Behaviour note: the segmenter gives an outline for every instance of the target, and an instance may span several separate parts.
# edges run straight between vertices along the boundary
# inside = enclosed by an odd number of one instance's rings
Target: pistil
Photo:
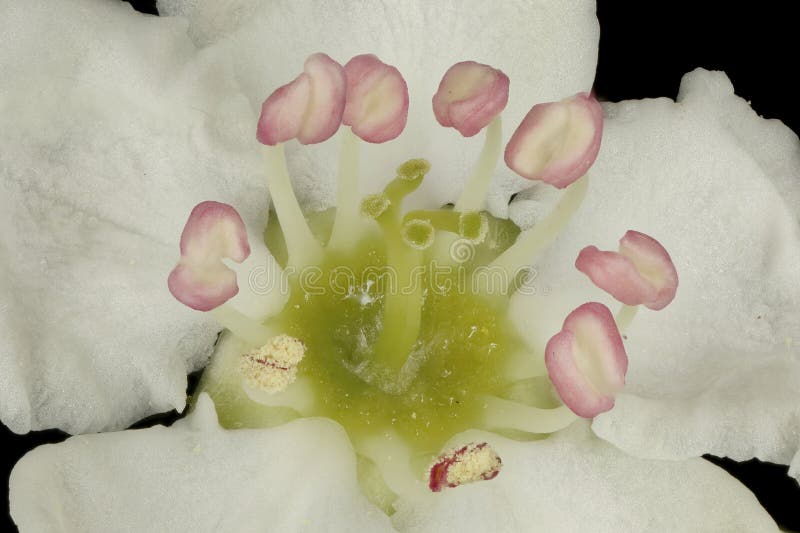
[[[386,261],[391,267],[397,283],[388,285],[384,297],[384,308],[381,331],[374,348],[374,360],[386,365],[393,372],[399,372],[408,360],[419,335],[423,297],[421,272],[422,255],[418,248],[406,245],[401,236],[401,207],[403,199],[420,185],[430,166],[426,160],[409,160],[398,168],[397,175],[385,188],[381,196],[368,197],[362,204],[362,212],[374,218],[380,227],[386,247]]]
[[[446,232],[468,240],[475,244],[480,244],[484,239],[488,231],[488,218],[484,213],[476,211],[460,212],[456,210],[439,209],[437,210],[416,210],[408,212],[403,219],[404,227],[422,222],[426,222],[437,231]]]
[[[401,229],[401,236],[404,243],[411,248],[418,250],[424,250],[430,247],[434,243],[436,228],[429,220],[416,218],[403,222]]]

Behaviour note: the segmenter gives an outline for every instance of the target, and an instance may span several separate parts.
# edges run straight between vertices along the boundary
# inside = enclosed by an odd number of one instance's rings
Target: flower
[[[613,301],[570,266],[586,243],[610,243],[630,227],[659,236],[681,275],[681,289],[669,309],[637,317],[626,333],[630,373],[612,411],[541,442],[520,442],[484,432],[468,436],[468,442],[489,442],[504,463],[497,478],[431,495],[401,497],[391,521],[363,500],[355,480],[355,459],[342,430],[325,420],[298,420],[271,430],[222,431],[208,398],[201,397],[194,413],[174,428],[76,437],[59,446],[36,450],[17,467],[11,484],[14,517],[32,530],[46,530],[61,522],[78,529],[256,529],[266,522],[277,529],[443,530],[616,529],[623,516],[630,529],[675,529],[681,522],[708,529],[768,530],[772,525],[750,494],[717,469],[695,457],[704,452],[790,463],[797,450],[796,351],[784,342],[798,324],[797,219],[785,201],[798,186],[770,164],[773,150],[796,150],[797,140],[778,125],[761,121],[733,92],[724,75],[699,71],[686,76],[678,103],[659,101],[607,105],[603,143],[586,201],[551,249],[537,259],[537,283],[550,289],[546,307],[534,303],[542,294],[519,295],[512,303],[516,316],[525,317],[525,340],[539,346],[560,329],[565,315],[589,298],[613,307]],[[452,49],[451,27],[484,30],[461,45],[465,55],[502,69],[513,83],[506,116],[521,119],[531,94],[551,102],[590,88],[597,35],[591,2],[546,7],[560,16],[523,16],[517,11],[488,16],[482,3],[445,10],[418,4],[384,17],[356,18],[346,4],[233,4],[219,13],[220,3],[165,4],[165,12],[187,14],[189,41],[182,21],[141,18],[121,6],[85,1],[70,6],[11,5],[4,23],[51,39],[35,57],[17,51],[25,39],[2,40],[0,63],[18,71],[23,84],[6,90],[2,129],[14,156],[5,161],[3,208],[6,247],[20,256],[6,268],[2,358],[4,384],[0,416],[15,431],[58,426],[75,433],[120,428],[146,414],[184,405],[185,372],[203,365],[217,329],[171,300],[164,287],[186,214],[200,201],[211,199],[237,206],[251,236],[266,225],[260,162],[252,153],[252,112],[271,88],[293,78],[300,59],[321,49],[341,60],[371,51],[406,74],[411,97],[407,132],[395,142],[364,150],[364,175],[386,176],[386,163],[424,155],[434,163],[419,195],[436,208],[458,189],[477,146],[451,132],[430,128],[430,108],[415,104],[414,94],[433,94],[439,76],[456,58],[429,53]],[[303,204],[314,207],[330,204],[329,183],[335,170],[329,146],[313,150],[288,149],[288,162]],[[507,208],[507,196],[526,184],[502,170],[490,193],[489,210],[521,223],[542,198],[540,188],[529,189]],[[293,42],[280,62],[263,50]],[[431,17],[448,17],[459,25],[426,26]],[[67,19],[88,34],[58,32]],[[299,31],[318,18],[326,31]],[[508,61],[525,48],[526,65]],[[115,38],[121,26],[131,29],[124,39]],[[249,258],[234,270],[253,269]],[[501,27],[504,41],[490,39]]]

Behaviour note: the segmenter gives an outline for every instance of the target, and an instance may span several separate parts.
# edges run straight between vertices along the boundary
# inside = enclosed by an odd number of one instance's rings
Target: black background
[[[681,76],[697,67],[725,71],[731,79],[737,94],[750,101],[754,109],[764,117],[780,119],[796,132],[800,132],[800,107],[797,103],[797,88],[792,77],[798,74],[798,47],[796,37],[800,24],[797,1],[766,1],[741,3],[708,1],[672,2],[598,0],[598,14],[601,30],[600,50],[595,90],[599,98],[614,101],[664,96],[675,98]],[[709,460],[725,468],[749,487],[782,528],[800,531],[800,486],[786,475],[787,467],[762,463],[755,460],[743,463],[707,456]],[[48,431],[19,436],[0,426],[3,457],[0,479],[6,481],[12,467],[25,452],[42,443],[62,441],[67,436],[59,431]],[[139,422],[136,427],[172,422],[177,415],[170,413]],[[156,13],[154,0],[129,0],[138,10],[149,13]],[[0,529],[13,528],[3,509],[7,522],[0,522]]]

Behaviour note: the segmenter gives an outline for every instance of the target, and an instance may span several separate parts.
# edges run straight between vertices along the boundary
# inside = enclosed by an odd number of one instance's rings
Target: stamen
[[[560,332],[551,338],[546,347],[545,360],[551,381],[562,400],[578,417],[591,418],[614,407],[616,393],[623,388],[628,364],[628,360],[623,343],[613,317],[607,307],[599,303],[589,302],[579,307],[568,315]]]
[[[502,461],[493,449],[486,443],[471,443],[462,447],[450,450],[440,455],[431,466],[429,470],[429,489],[434,492],[439,492],[448,487],[453,488],[463,484],[477,481],[494,479],[499,473],[502,467]]]
[[[396,68],[382,63],[375,55],[360,55],[351,59],[344,67],[347,82],[346,103],[343,116],[343,123],[353,128],[345,128],[340,159],[336,217],[328,247],[345,251],[359,242],[363,230],[358,223],[359,192],[358,188],[359,174],[358,143],[356,136],[370,143],[382,143],[396,138],[404,129],[407,119],[409,98],[406,82]]]
[[[237,294],[239,290],[235,273],[222,262],[223,257],[241,263],[251,254],[244,223],[234,208],[229,205],[217,202],[207,201],[199,204],[192,210],[182,233],[180,241],[181,258],[178,264],[169,275],[168,286],[174,297],[189,307],[201,311],[208,311],[219,306]]]
[[[593,283],[624,304],[633,306],[642,304],[653,310],[663,309],[674,299],[678,285],[678,275],[669,254],[659,242],[645,234],[630,230],[619,240],[619,252],[602,252],[592,245],[581,250],[575,264],[576,268],[591,278]]]
[[[585,174],[597,157],[602,136],[603,116],[602,108],[595,98],[585,93],[581,93],[562,101],[535,105],[523,120],[509,141],[505,153],[505,159],[507,166],[523,177],[533,180],[539,180],[559,188],[565,188]]]
[[[490,267],[501,267],[510,275],[521,266],[531,264],[539,253],[552,242],[568,223],[581,204],[588,189],[588,178],[586,176],[569,186],[552,211],[545,219],[531,228],[521,233],[514,244],[492,262]]]
[[[285,334],[281,334],[272,338],[264,345],[243,355],[240,364],[240,371],[248,385],[253,388],[271,394],[283,391],[296,379],[297,367],[304,356],[306,349],[304,344],[300,340]]]
[[[304,72],[290,83],[276,90],[264,101],[256,135],[259,142],[266,145],[265,153],[269,186],[275,208],[283,230],[289,254],[289,264],[295,267],[303,267],[317,262],[321,255],[322,248],[309,229],[292,189],[282,143],[294,138],[303,144],[313,144],[323,142],[335,134],[341,124],[346,101],[346,77],[343,67],[326,55],[318,52],[308,57],[304,65]]]
[[[509,79],[503,72],[490,66],[472,61],[465,61],[453,65],[445,74],[433,99],[433,111],[438,122],[445,127],[453,127],[466,137],[474,136],[491,122],[505,107],[508,101]]]

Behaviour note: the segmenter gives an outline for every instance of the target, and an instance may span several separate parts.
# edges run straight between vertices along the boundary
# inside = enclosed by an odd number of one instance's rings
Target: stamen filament
[[[359,175],[360,171],[359,140],[349,127],[343,127],[338,179],[337,206],[334,224],[328,247],[332,249],[346,251],[358,242],[363,228],[359,223]]]
[[[579,418],[565,405],[549,409],[543,409],[526,405],[494,396],[487,395],[480,398],[483,403],[483,422],[484,428],[489,430],[510,429],[515,429],[527,432],[543,434],[555,432],[568,426]]]
[[[224,258],[223,263],[236,273],[239,291],[228,303],[245,315],[256,321],[260,321],[280,311],[285,302],[287,294],[282,294],[280,298],[264,297],[268,292],[272,297],[276,291],[269,291],[270,284],[282,278],[282,269],[275,258],[268,249],[262,238],[257,238],[250,241],[251,252],[250,256],[239,264]]]
[[[544,357],[540,354],[536,354],[522,349],[511,354],[503,370],[502,376],[509,380],[514,381],[541,376],[547,376],[547,370],[544,361]]]
[[[302,416],[310,416],[313,412],[315,397],[314,399],[313,384],[310,378],[306,377],[299,377],[296,381],[288,386],[285,390],[275,393],[271,393],[262,391],[250,386],[245,383],[243,385],[245,392],[250,399],[260,404],[272,407],[285,407],[290,408],[296,411]]]
[[[636,306],[622,305],[615,316],[615,320],[617,327],[621,334],[624,334],[631,324],[637,313],[640,306]]]
[[[373,461],[378,468],[388,488],[396,494],[402,494],[407,497],[414,493],[424,493],[425,488],[421,481],[412,472],[410,452],[407,446],[395,431],[387,428],[382,431],[377,430],[370,436],[355,439],[354,447],[357,452]]]
[[[588,177],[584,176],[569,186],[552,211],[546,218],[531,228],[521,233],[514,244],[492,262],[490,268],[500,267],[510,276],[519,268],[525,265],[529,265],[541,251],[554,241],[558,234],[563,230],[582,203],[588,189]]]
[[[314,236],[310,229],[292,188],[285,157],[284,144],[279,144],[275,146],[265,146],[264,149],[268,180],[268,185],[272,200],[285,240],[288,252],[288,259],[287,264],[299,268],[318,263],[322,255],[322,246]]]
[[[233,306],[226,303],[219,306],[209,312],[220,325],[233,333],[233,335],[241,339],[254,346],[263,346],[275,333],[268,328],[233,308]]]
[[[461,195],[455,205],[455,211],[475,211],[483,209],[483,207],[492,176],[498,163],[502,148],[502,122],[499,114],[492,121],[486,129],[485,139],[483,148]]]

